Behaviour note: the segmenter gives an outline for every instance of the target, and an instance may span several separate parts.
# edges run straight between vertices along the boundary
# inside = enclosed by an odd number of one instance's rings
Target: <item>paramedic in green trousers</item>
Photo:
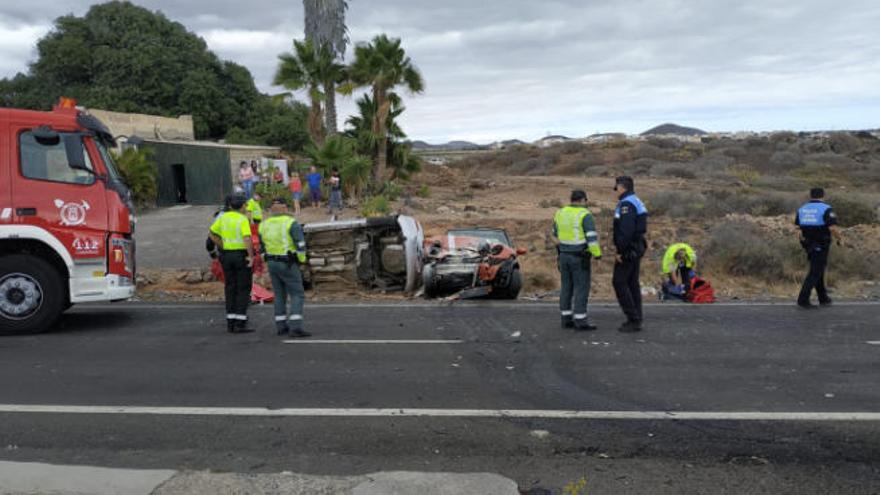
[[[584,190],[573,190],[570,197],[571,204],[558,210],[555,215],[553,233],[557,241],[558,259],[558,266],[561,276],[560,305],[562,328],[573,328],[578,331],[593,330],[598,328],[588,320],[587,305],[591,282],[591,258],[600,259],[602,255],[595,226],[594,217],[587,208],[587,196]]]

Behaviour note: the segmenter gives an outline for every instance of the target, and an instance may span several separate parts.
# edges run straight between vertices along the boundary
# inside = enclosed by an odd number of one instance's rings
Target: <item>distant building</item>
[[[602,143],[627,140],[627,135],[623,133],[597,133],[586,137],[584,141],[588,143]]]
[[[560,135],[550,135],[535,141],[534,145],[542,148],[546,148],[554,145],[563,143],[568,141],[572,141],[572,139],[568,137]]]
[[[226,196],[234,190],[240,162],[255,160],[262,163],[268,157],[279,156],[280,147],[228,144],[209,141],[196,141],[192,117],[187,115],[175,118],[142,114],[135,114],[88,109],[88,111],[106,125],[121,147],[129,146],[145,147],[152,150],[152,160],[156,163],[157,173],[158,205],[165,206],[181,203],[198,204],[221,204]]]

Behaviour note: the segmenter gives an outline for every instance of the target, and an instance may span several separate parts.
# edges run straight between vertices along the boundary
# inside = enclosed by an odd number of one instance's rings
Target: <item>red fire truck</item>
[[[63,311],[77,303],[126,300],[134,295],[134,213],[130,193],[115,168],[109,151],[114,145],[112,134],[100,121],[77,106],[74,100],[62,98],[51,112],[0,108],[0,334],[40,332],[51,328]]]

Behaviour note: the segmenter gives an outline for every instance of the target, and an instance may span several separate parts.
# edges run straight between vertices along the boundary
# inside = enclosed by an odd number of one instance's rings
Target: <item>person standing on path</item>
[[[601,259],[602,254],[593,216],[586,206],[587,200],[586,192],[582,190],[573,190],[570,196],[571,204],[558,210],[555,215],[553,233],[557,240],[558,266],[561,276],[560,307],[563,328],[573,328],[579,331],[594,330],[598,328],[588,320],[587,306],[591,283],[591,258]]]
[[[252,167],[245,161],[240,162],[239,181],[246,197],[246,199],[250,199],[252,196],[254,188],[255,176]]]
[[[295,170],[290,172],[289,184],[289,188],[294,207],[294,214],[299,215],[301,211],[302,189],[302,181],[299,172]]]
[[[306,177],[308,184],[311,203],[313,208],[317,208],[320,206],[321,196],[321,188],[323,177],[313,164],[310,168],[310,172]]]
[[[275,323],[278,335],[290,334],[293,338],[303,338],[312,335],[303,329],[303,308],[305,294],[300,266],[306,262],[306,245],[302,229],[294,217],[290,215],[286,203],[280,198],[274,200],[270,208],[271,216],[260,225],[259,232],[261,249],[268,266],[274,294],[274,305]],[[288,298],[290,302],[289,312],[287,304]]]
[[[820,306],[828,306],[832,304],[825,285],[824,276],[828,261],[832,238],[840,242],[840,234],[837,228],[837,217],[831,206],[824,202],[824,188],[813,188],[810,192],[810,200],[799,208],[795,217],[795,224],[801,229],[801,244],[806,252],[810,265],[809,271],[803,283],[797,302],[798,306],[807,309],[816,308],[809,300],[815,288]]]
[[[627,319],[617,330],[623,332],[637,332],[641,330],[643,318],[641,288],[639,279],[640,263],[647,249],[646,235],[648,212],[642,201],[635,195],[633,179],[627,175],[615,178],[614,190],[619,194],[619,201],[615,210],[613,225],[613,240],[617,253],[614,266],[612,282],[618,302]]]
[[[227,328],[230,333],[245,333],[254,331],[248,325],[247,313],[252,285],[252,266],[254,255],[250,223],[245,213],[246,199],[243,194],[235,194],[228,201],[229,209],[216,218],[210,228],[209,235],[219,250],[220,261],[224,274]]]
[[[342,181],[337,167],[332,167],[331,176],[328,181],[329,182],[330,192],[328,207],[328,212],[332,215],[336,212],[342,212],[343,208],[342,191]]]

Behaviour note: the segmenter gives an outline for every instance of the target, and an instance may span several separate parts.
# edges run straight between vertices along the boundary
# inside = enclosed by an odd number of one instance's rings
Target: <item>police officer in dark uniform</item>
[[[637,332],[641,330],[643,317],[642,308],[641,288],[639,280],[640,262],[648,247],[645,238],[647,230],[647,209],[641,200],[635,195],[633,179],[627,175],[615,178],[614,190],[619,194],[619,201],[615,211],[613,225],[613,242],[617,252],[613,273],[612,283],[619,303],[628,320],[617,329],[622,332]]]
[[[811,200],[800,207],[797,212],[795,219],[795,225],[799,226],[801,231],[801,243],[806,252],[810,265],[809,271],[803,283],[797,302],[800,307],[809,309],[817,307],[809,302],[814,287],[817,293],[819,304],[823,306],[831,305],[831,300],[827,292],[824,281],[824,275],[828,260],[832,237],[839,241],[839,232],[836,227],[837,217],[830,205],[822,201],[825,191],[821,188],[812,188],[810,193]]]

